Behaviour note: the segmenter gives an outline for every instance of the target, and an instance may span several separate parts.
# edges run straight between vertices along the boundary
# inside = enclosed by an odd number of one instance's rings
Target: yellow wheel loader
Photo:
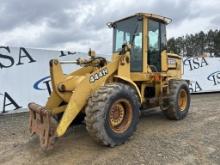
[[[172,22],[170,18],[152,14],[143,13],[139,13],[132,16],[113,22],[106,24],[113,29],[113,51],[112,60],[108,61],[102,57],[96,57],[95,52],[90,50],[88,54],[90,56],[86,59],[79,58],[75,61],[59,61],[55,58],[49,62],[52,85],[52,92],[45,106],[41,106],[32,102],[28,105],[30,112],[30,118],[29,125],[31,133],[39,135],[41,147],[47,150],[52,148],[57,138],[63,136],[66,131],[73,121],[85,119],[86,128],[91,136],[97,141],[107,146],[115,146],[124,143],[133,133],[137,126],[141,110],[159,106],[167,118],[174,120],[181,120],[187,115],[190,104],[189,81],[181,79],[182,71],[182,60],[180,56],[175,54],[167,53],[166,25]],[[81,68],[68,74],[63,74],[61,64],[76,64],[81,66]]]

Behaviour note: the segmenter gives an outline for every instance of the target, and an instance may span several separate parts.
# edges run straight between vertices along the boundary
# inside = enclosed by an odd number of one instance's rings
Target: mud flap
[[[39,105],[34,103],[29,103],[28,106],[30,112],[29,121],[29,128],[32,135],[36,133],[39,137],[40,141],[40,147],[41,145],[42,149],[47,150],[52,149],[55,142],[56,135],[55,137],[56,124],[54,123],[52,123],[52,118],[48,110],[47,110],[43,107]]]

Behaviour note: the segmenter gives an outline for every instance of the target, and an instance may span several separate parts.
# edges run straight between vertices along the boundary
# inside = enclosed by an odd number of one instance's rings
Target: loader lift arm
[[[117,70],[119,61],[117,60],[111,63],[108,63],[102,58],[95,57],[93,60],[87,60],[86,62],[81,60],[78,64],[86,66],[66,76],[62,71],[61,62],[55,59],[50,61],[50,68],[52,85],[53,91],[49,98],[45,107],[39,105],[31,102],[28,106],[30,111],[30,118],[29,123],[30,130],[32,134],[38,134],[40,138],[41,147],[46,150],[51,149],[53,146],[56,137],[60,137],[64,134],[71,123],[86,104],[88,99],[92,92],[96,90],[105,83],[106,80]],[[63,115],[61,121],[58,123],[54,123],[53,116],[63,111]],[[73,86],[73,85],[77,78],[80,84],[81,85]],[[96,67],[94,71],[94,66],[98,67],[98,63],[100,63],[102,67],[97,68]],[[62,102],[68,102],[68,105],[61,105]],[[81,77],[77,76],[83,73],[85,76]],[[97,74],[101,77],[96,78]]]

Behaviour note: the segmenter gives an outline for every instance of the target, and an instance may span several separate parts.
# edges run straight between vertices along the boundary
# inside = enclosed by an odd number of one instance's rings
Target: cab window
[[[161,70],[161,52],[164,50],[166,50],[166,28],[165,24],[156,20],[150,19],[148,21],[148,65],[150,65],[152,71],[156,72],[160,72]]]
[[[142,51],[142,41],[143,43],[142,36],[143,36],[142,31],[142,19],[136,16],[132,17],[115,23],[114,27],[113,38],[113,52],[120,52],[123,44],[126,43],[128,43],[132,45],[131,54],[131,71],[134,72],[140,72],[143,70]]]

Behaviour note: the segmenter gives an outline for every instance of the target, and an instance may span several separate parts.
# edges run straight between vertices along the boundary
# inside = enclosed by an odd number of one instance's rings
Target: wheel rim
[[[179,93],[178,102],[179,107],[180,111],[184,111],[186,109],[187,103],[187,95],[186,91],[187,90],[181,89]]]
[[[113,104],[110,109],[109,114],[109,118],[108,116],[110,126],[112,130],[116,133],[122,133],[126,131],[129,127],[131,123],[132,119],[132,107],[128,100],[122,99],[120,99],[113,103]]]

